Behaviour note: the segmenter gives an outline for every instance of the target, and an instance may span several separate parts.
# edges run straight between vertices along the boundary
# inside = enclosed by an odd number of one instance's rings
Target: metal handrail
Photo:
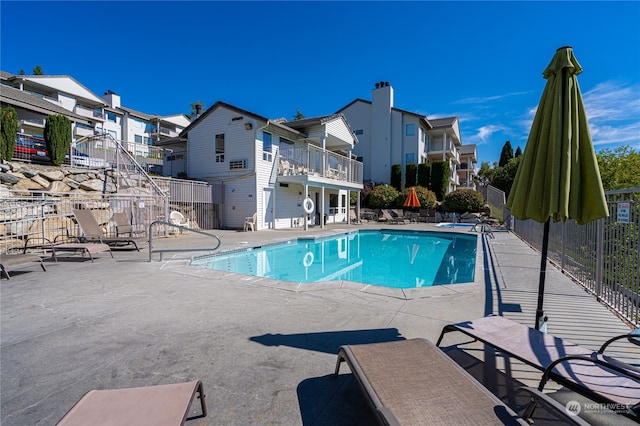
[[[159,220],[152,222],[149,226],[149,262],[152,262],[152,253],[160,253],[160,261],[164,260],[163,259],[163,253],[170,252],[179,252],[202,251],[213,251],[218,249],[221,245],[221,241],[219,237],[213,234],[179,225],[164,221]],[[218,243],[215,247],[211,248],[199,248],[177,249],[153,249],[153,228],[155,224],[160,224],[170,226],[176,228],[193,232],[204,235],[210,236],[216,239]]]

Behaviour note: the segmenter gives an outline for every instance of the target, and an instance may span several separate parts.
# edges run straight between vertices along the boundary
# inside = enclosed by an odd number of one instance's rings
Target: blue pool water
[[[411,288],[450,284],[473,282],[476,257],[476,236],[452,233],[380,230],[376,231],[359,231],[321,239],[302,239],[196,259],[191,265],[216,270],[301,283],[344,280],[393,288]]]

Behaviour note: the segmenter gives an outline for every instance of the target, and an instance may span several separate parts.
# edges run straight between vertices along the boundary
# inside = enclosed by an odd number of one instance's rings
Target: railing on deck
[[[300,175],[315,176],[353,183],[363,183],[363,168],[362,163],[351,159],[343,155],[317,147],[309,144],[307,148],[297,147],[289,149],[282,149],[279,154],[278,176]]]
[[[572,277],[600,300],[636,326],[640,324],[640,188],[623,190],[607,191],[606,195],[610,217],[579,226],[573,221],[569,221],[565,224],[551,222],[549,238],[548,258],[566,274]],[[514,232],[531,245],[540,251],[542,243],[543,224],[530,220],[524,221],[514,220]]]

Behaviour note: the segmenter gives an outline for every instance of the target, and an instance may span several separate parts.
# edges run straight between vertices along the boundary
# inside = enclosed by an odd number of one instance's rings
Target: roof
[[[206,117],[219,108],[224,108],[252,118],[258,121],[265,122],[267,126],[269,125],[283,130],[301,137],[305,137],[306,135],[299,131],[290,127],[285,124],[278,121],[269,120],[268,118],[237,107],[221,101],[217,101],[217,102],[200,115],[198,118],[193,121],[183,130],[179,134],[180,137],[186,137],[189,131],[196,126]]]
[[[429,130],[433,128],[431,121],[425,116],[421,114],[402,109],[396,107],[392,107],[392,111],[401,112],[399,113],[408,114],[418,117],[425,125]],[[340,113],[354,104],[359,102],[367,104],[372,106],[372,102],[359,98],[357,98],[336,112]]]
[[[116,108],[117,110],[121,110],[129,114],[130,115],[134,116],[148,120],[149,120],[154,116],[144,113],[128,108],[120,106],[121,107]]]
[[[346,126],[355,142],[357,143],[358,140],[355,134],[351,128],[348,122],[342,113],[334,114],[303,119],[290,121],[291,122],[281,123],[291,128],[299,129],[311,126],[322,125],[328,122],[339,120],[343,121],[344,125]]]
[[[82,98],[100,105],[106,105],[105,101],[76,80],[72,77],[67,75],[14,75],[6,79],[9,81],[14,80],[21,80],[28,81],[34,84],[46,87],[58,91],[70,94],[78,98]]]
[[[57,114],[65,115],[73,121],[89,124],[91,121],[89,118],[81,116],[70,111],[53,103],[40,98],[34,95],[6,85],[0,85],[0,100],[4,103],[48,115]]]
[[[429,120],[434,128],[450,127],[454,126],[459,117],[446,117],[442,118],[432,119]]]

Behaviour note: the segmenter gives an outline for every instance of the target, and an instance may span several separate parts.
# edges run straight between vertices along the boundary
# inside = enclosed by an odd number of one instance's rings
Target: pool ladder
[[[213,251],[215,251],[220,247],[221,241],[218,236],[206,232],[160,220],[152,222],[149,226],[149,262],[151,262],[153,253],[160,253],[160,261],[163,261],[163,253],[174,252]],[[181,230],[193,232],[211,237],[216,239],[217,243],[215,247],[191,248],[181,248],[183,249],[175,248],[153,248],[153,227],[156,225],[163,225],[179,229]]]

